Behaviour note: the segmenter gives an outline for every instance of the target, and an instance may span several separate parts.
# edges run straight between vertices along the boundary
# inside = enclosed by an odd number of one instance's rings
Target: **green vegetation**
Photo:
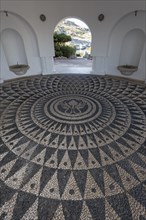
[[[58,35],[56,31],[54,34],[54,42],[57,44],[63,44],[67,42],[71,41],[71,36],[67,35],[63,33],[59,34]]]
[[[74,55],[75,55],[76,51],[76,48],[71,46],[66,45],[66,43],[71,41],[72,40],[70,35],[67,35],[63,33],[59,34],[58,35],[55,31],[54,36],[54,43],[55,53],[55,57],[63,57],[61,56],[69,58]]]

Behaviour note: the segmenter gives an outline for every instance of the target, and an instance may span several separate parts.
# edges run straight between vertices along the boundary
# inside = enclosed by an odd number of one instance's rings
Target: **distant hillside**
[[[76,45],[81,45],[88,46],[89,48],[91,41],[91,33],[89,29],[87,28],[86,28],[79,26],[75,23],[71,21],[65,20],[61,22],[60,22],[55,29],[55,32],[60,33],[64,33],[68,35],[71,35],[72,39],[72,43]]]

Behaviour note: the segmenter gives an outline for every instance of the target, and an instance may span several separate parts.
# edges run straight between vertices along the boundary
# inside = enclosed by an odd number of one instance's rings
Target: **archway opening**
[[[54,65],[55,71],[58,73],[90,73],[92,70],[92,64],[91,49],[92,35],[90,30],[88,26],[84,22],[79,19],[75,18],[65,18],[58,23],[54,30]]]

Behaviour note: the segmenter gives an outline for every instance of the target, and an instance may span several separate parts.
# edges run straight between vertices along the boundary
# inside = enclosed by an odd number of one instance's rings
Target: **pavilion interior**
[[[5,220],[111,220],[146,220],[146,61],[146,0],[140,0],[31,0],[2,0],[0,12],[1,19],[0,32],[0,51],[1,55],[0,76],[0,185],[1,192],[0,199],[0,219]],[[58,62],[58,68],[56,72],[54,58],[55,54],[53,36],[56,25],[65,18],[76,18],[82,21],[89,27],[92,36],[91,49],[92,64],[90,72],[87,68],[88,64],[86,60],[79,69],[75,66],[70,73],[66,66]]]

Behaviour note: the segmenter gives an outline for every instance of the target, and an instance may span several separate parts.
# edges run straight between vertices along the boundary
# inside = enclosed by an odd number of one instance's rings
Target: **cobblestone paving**
[[[0,215],[0,220],[85,220],[116,220],[120,219],[125,220],[142,220],[146,219],[146,86],[135,82],[116,78],[91,75],[52,75],[48,76],[38,76],[15,80],[3,84],[1,88],[1,105],[0,112],[1,116],[0,127],[1,140],[0,149],[1,204]]]

